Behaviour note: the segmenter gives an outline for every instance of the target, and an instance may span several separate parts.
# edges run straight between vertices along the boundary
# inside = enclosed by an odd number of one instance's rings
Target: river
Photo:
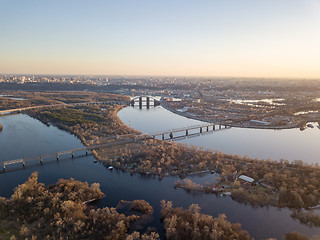
[[[246,155],[252,158],[279,160],[282,158],[290,161],[297,160],[301,160],[310,164],[319,162],[320,150],[318,143],[320,136],[320,128],[319,130],[313,122],[314,128],[308,128],[302,132],[300,129],[284,129],[280,130],[264,129],[233,128],[222,131],[213,132],[212,134],[205,134],[200,137],[188,138],[178,141],[185,143],[203,147],[208,149],[212,149],[231,154]],[[123,122],[132,127],[146,133],[150,133],[193,125],[202,124],[202,122],[184,117],[173,113],[160,106],[156,107],[150,107],[150,109],[134,107],[128,107],[120,111],[118,115]]]
[[[68,155],[58,161],[54,159],[47,161],[42,165],[38,163],[31,165],[27,164],[26,168],[16,171],[10,171],[0,174],[0,196],[9,197],[16,186],[26,181],[33,171],[39,171],[39,181],[49,184],[53,184],[60,178],[73,178],[91,183],[96,182],[101,183],[101,190],[107,195],[99,202],[99,207],[108,206],[116,206],[118,201],[123,200],[145,199],[154,207],[154,214],[146,225],[156,227],[162,237],[163,231],[160,219],[160,201],[164,199],[173,201],[174,206],[188,207],[192,203],[199,204],[203,212],[215,217],[224,212],[230,222],[241,222],[243,228],[249,231],[255,239],[264,239],[268,237],[274,237],[281,239],[284,234],[291,231],[297,231],[309,235],[320,234],[320,228],[310,228],[290,218],[291,211],[287,209],[281,209],[273,207],[257,208],[235,202],[229,197],[218,197],[212,194],[196,193],[189,193],[181,189],[174,189],[174,182],[179,179],[175,177],[164,178],[161,182],[157,177],[148,176],[132,175],[114,170],[110,171],[100,163],[95,163],[92,156],[85,156],[81,152],[73,159]],[[3,130],[0,134],[0,162],[17,158],[64,150],[83,145],[78,138],[53,126],[47,126],[36,120],[23,114],[0,117],[0,122],[3,126]],[[171,120],[162,118],[161,108],[153,108],[149,110],[140,110],[127,108],[118,113],[125,122],[126,111],[134,113],[134,117],[127,115],[131,125],[143,131],[136,124],[142,124],[141,119],[146,121],[144,127],[148,126],[150,131],[158,130],[153,126],[161,128],[160,124],[170,124],[170,128],[179,127],[181,123],[189,124],[195,121],[178,117],[182,122],[174,123],[175,117],[171,115]],[[204,174],[197,176],[193,176],[192,180],[199,183],[212,181],[218,176],[209,174]],[[148,121],[151,119],[144,117],[154,112],[156,121]],[[229,130],[220,132],[226,134]],[[207,136],[202,136],[194,139],[199,139]]]

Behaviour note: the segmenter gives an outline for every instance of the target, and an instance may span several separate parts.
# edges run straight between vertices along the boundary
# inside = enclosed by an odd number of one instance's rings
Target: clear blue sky
[[[320,77],[320,0],[141,0],[116,0],[112,1],[74,0],[0,0],[0,73],[112,74],[141,75],[178,75],[284,77]]]

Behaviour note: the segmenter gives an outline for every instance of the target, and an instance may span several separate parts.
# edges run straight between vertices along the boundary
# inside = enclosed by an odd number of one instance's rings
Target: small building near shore
[[[239,178],[241,180],[245,182],[251,183],[250,184],[254,182],[254,179],[245,175],[240,175]]]
[[[268,122],[257,120],[250,120],[251,125],[252,124],[255,124],[268,126],[271,124]]]
[[[221,187],[216,186],[211,189],[211,190],[216,193],[218,192],[222,192],[223,190],[223,188]]]
[[[255,180],[252,178],[245,175],[240,175],[238,178],[240,181],[241,186],[248,189],[251,187]]]

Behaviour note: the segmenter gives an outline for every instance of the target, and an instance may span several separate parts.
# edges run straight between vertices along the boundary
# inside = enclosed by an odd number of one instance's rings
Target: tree
[[[297,232],[293,232],[291,233],[287,233],[284,238],[284,240],[309,240],[309,238],[308,237]]]

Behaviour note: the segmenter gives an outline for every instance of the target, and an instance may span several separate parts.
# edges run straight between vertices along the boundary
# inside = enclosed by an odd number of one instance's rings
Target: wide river
[[[172,201],[175,206],[187,207],[193,203],[199,204],[203,212],[215,217],[222,213],[226,213],[228,221],[241,223],[243,228],[249,231],[255,239],[264,239],[268,237],[274,237],[281,239],[286,232],[297,231],[309,235],[320,234],[320,228],[310,228],[291,218],[289,209],[281,209],[273,207],[254,207],[235,202],[229,197],[219,197],[213,194],[195,193],[189,193],[181,189],[174,189],[174,183],[179,178],[171,177],[165,178],[161,181],[156,177],[132,175],[114,170],[110,171],[100,163],[95,163],[92,156],[84,156],[84,153],[80,153],[73,159],[67,156],[58,161],[54,159],[46,160],[43,165],[36,163],[28,165],[24,169],[16,171],[10,171],[14,166],[9,167],[7,172],[0,174],[0,196],[9,197],[12,193],[14,188],[27,180],[31,173],[35,171],[39,171],[39,181],[49,184],[53,184],[60,178],[73,178],[91,183],[100,182],[102,191],[107,195],[99,202],[99,207],[108,206],[116,206],[118,201],[125,200],[144,199],[152,204],[155,212],[146,224],[157,228],[162,237],[163,231],[160,221],[160,201],[164,199]],[[74,136],[52,126],[46,126],[37,120],[21,114],[0,117],[0,122],[3,126],[3,130],[0,134],[0,162],[18,158],[65,150],[70,148],[81,147],[82,143]],[[191,125],[198,122],[175,115],[160,107],[140,110],[129,107],[119,112],[119,117],[129,125],[145,132],[152,132],[169,128],[181,127],[183,125]],[[215,137],[217,142],[227,139],[225,135],[238,129],[230,129],[212,134],[183,140],[186,142],[201,145],[198,141],[206,142]],[[249,140],[245,137],[229,142],[225,142],[218,145],[203,145],[231,153],[237,149],[233,147],[231,151],[225,151],[234,143],[242,144]],[[213,181],[217,176],[208,174],[191,177],[194,181],[200,183]],[[304,149],[306,142],[301,141],[300,149]],[[243,151],[239,154],[252,154]],[[248,129],[239,129],[244,133]],[[307,134],[312,131],[307,130]],[[248,144],[254,142],[250,140]],[[277,134],[278,132],[270,131]],[[267,146],[270,151],[270,146]]]
[[[276,130],[266,129],[233,128],[214,132],[211,134],[205,134],[200,137],[187,138],[179,141],[185,143],[203,147],[209,149],[217,150],[226,153],[237,154],[242,156],[246,155],[253,158],[279,160],[282,158],[290,161],[297,160],[301,160],[307,163],[319,163],[320,149],[319,144],[320,134],[320,130],[316,125],[318,123],[312,123],[315,128],[308,128],[302,132],[299,128],[291,129]],[[146,133],[153,133],[158,131],[167,130],[189,126],[203,124],[202,122],[184,117],[173,113],[160,106],[156,107],[150,107],[150,109],[134,107],[128,107],[120,111],[118,115],[124,123],[134,128]]]

